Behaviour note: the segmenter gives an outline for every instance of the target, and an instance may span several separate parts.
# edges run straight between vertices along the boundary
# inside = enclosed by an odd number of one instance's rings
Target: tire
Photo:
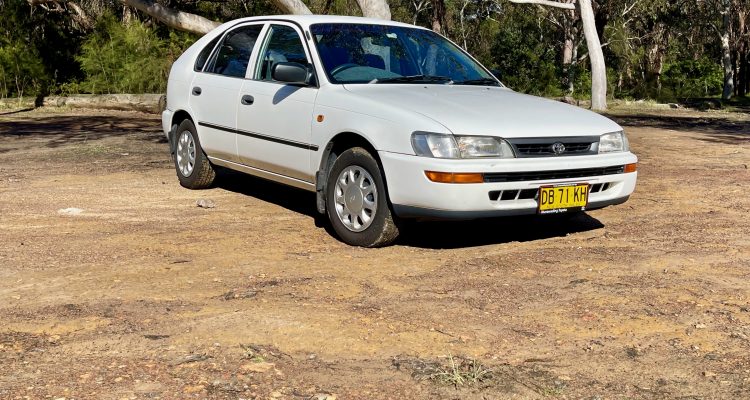
[[[365,247],[379,247],[391,244],[398,237],[399,231],[390,207],[382,174],[377,162],[368,151],[360,147],[355,147],[345,151],[337,157],[329,173],[326,188],[326,207],[328,216],[334,230],[342,241],[350,245]]]
[[[196,129],[192,121],[188,120],[184,120],[178,127],[175,134],[174,153],[173,159],[177,175],[180,183],[183,187],[191,189],[202,189],[210,187],[216,177],[216,173],[202,149]]]

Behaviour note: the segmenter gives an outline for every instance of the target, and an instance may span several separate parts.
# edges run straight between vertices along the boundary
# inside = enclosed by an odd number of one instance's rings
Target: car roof
[[[394,21],[381,19],[347,16],[331,15],[270,15],[268,16],[256,16],[237,19],[229,22],[233,25],[239,23],[261,20],[265,21],[270,20],[288,21],[295,22],[305,28],[307,28],[311,25],[321,23],[335,23],[366,24],[396,26],[416,28],[423,28],[412,25]]]

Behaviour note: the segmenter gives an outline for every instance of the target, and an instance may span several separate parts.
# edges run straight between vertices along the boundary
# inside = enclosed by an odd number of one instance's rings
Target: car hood
[[[349,84],[344,87],[354,94],[365,97],[370,101],[385,105],[367,112],[377,114],[378,109],[387,113],[390,107],[413,111],[436,121],[457,135],[476,135],[506,137],[551,137],[596,135],[621,130],[620,126],[607,118],[593,112],[557,101],[518,93],[506,88],[456,85],[384,84]],[[387,115],[376,115],[388,119]]]

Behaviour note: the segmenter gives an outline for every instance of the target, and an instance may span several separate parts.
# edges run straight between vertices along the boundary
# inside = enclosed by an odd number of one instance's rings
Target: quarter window
[[[249,60],[255,44],[263,25],[252,25],[240,27],[226,34],[211,64],[207,69],[208,72],[235,77],[244,77],[246,72]]]
[[[209,42],[201,51],[197,57],[194,70],[197,71],[202,71],[210,55],[216,44],[220,38],[218,35],[217,37]]]
[[[258,75],[260,80],[269,81],[273,81],[271,73],[273,67],[276,63],[283,62],[296,62],[305,65],[309,65],[302,42],[296,30],[290,26],[280,25],[273,25],[270,30],[269,36],[264,49],[262,61],[259,65]]]

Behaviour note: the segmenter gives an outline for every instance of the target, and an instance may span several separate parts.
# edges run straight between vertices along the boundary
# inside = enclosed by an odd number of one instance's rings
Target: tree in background
[[[592,109],[597,110],[606,110],[607,106],[607,87],[606,66],[598,31],[597,32],[596,21],[591,0],[508,0],[514,3],[527,4],[535,4],[544,6],[576,11],[582,23],[582,28],[587,46],[591,69],[591,99]]]
[[[138,20],[133,20],[125,25],[111,15],[107,15],[100,19],[94,30],[82,45],[81,55],[77,58],[86,77],[79,88],[88,93],[153,93],[163,91],[172,63],[192,41],[189,37],[172,32],[169,40],[161,40],[154,31]]]
[[[359,15],[410,22],[438,30],[474,55],[485,65],[502,70],[502,79],[515,90],[538,95],[589,98],[601,103],[592,87],[594,82],[614,97],[648,98],[674,102],[674,98],[720,96],[730,77],[735,95],[745,95],[749,90],[748,37],[748,0],[549,0],[545,1],[517,0],[524,4],[515,4],[509,0],[248,0],[201,1],[189,0],[0,0],[0,48],[5,65],[0,71],[0,96],[18,95],[19,90],[10,85],[21,72],[8,67],[11,53],[26,58],[17,65],[37,69],[24,75],[34,77],[34,82],[25,82],[23,94],[69,93],[84,91],[148,90],[146,83],[138,84],[121,70],[107,72],[122,80],[105,89],[102,83],[107,81],[88,63],[98,52],[107,52],[105,45],[125,46],[127,35],[137,35],[152,46],[150,71],[158,71],[201,34],[225,21],[245,16],[311,12],[324,14]],[[591,53],[584,23],[595,33],[600,42],[601,57]],[[728,28],[729,58],[719,34]],[[152,72],[158,87],[163,87],[163,73]],[[112,54],[123,65],[130,61],[121,52]],[[104,18],[115,19],[119,24],[101,24]],[[592,57],[604,60],[599,64],[588,62]],[[731,12],[721,14],[728,1]],[[585,7],[592,11],[584,21]],[[600,64],[606,66],[603,79],[601,72]],[[139,24],[140,28],[128,28],[131,23]],[[717,84],[716,72],[724,79]]]

